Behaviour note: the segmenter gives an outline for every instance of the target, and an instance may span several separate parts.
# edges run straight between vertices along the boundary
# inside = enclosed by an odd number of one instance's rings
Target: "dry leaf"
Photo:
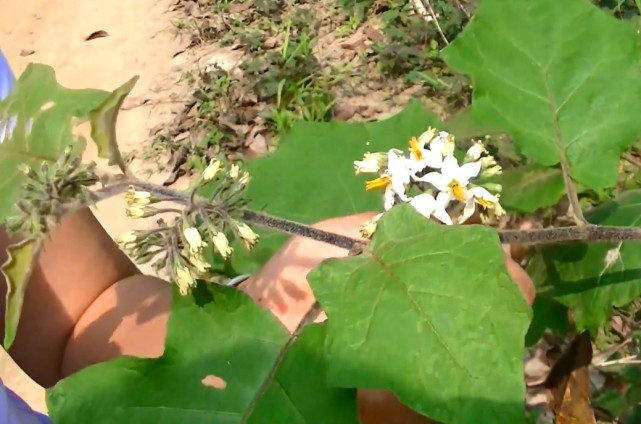
[[[575,337],[570,345],[558,358],[554,364],[543,386],[550,390],[551,396],[549,407],[555,416],[553,424],[596,424],[595,416],[590,404],[590,380],[588,368],[592,360],[592,346],[590,336],[587,330]]]
[[[365,35],[366,35],[368,39],[374,42],[379,42],[384,40],[385,38],[381,32],[373,27],[369,26],[365,27],[363,31]]]
[[[97,30],[99,31],[95,31],[85,38],[85,41],[89,41],[94,39],[101,38],[109,36],[109,35],[106,31],[102,30]]]

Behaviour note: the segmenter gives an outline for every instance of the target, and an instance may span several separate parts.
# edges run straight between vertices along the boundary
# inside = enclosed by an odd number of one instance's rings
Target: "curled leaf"
[[[32,266],[39,247],[39,242],[32,240],[27,240],[8,248],[8,259],[2,266],[1,270],[6,280],[7,288],[5,319],[5,331],[3,344],[6,351],[10,348],[15,338],[21,313],[24,295],[26,290],[27,283],[32,271]]]

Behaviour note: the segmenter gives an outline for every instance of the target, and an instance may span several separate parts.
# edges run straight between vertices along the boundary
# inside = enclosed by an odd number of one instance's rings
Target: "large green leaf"
[[[474,88],[473,109],[476,120],[493,128],[502,129],[513,136],[515,142],[524,154],[545,166],[566,162],[572,178],[594,190],[613,186],[617,178],[617,165],[620,155],[641,132],[641,120],[637,117],[641,106],[641,79],[639,73],[641,62],[637,35],[633,26],[610,17],[585,0],[483,0],[469,25],[442,54],[452,68],[471,76]]]
[[[556,205],[565,192],[565,188],[561,170],[557,168],[547,168],[537,165],[528,165],[521,167],[504,171],[503,174],[496,176],[490,181],[502,184],[501,203],[506,210],[527,213],[531,213],[540,208],[548,207]]]
[[[579,330],[594,329],[607,322],[611,306],[624,306],[641,295],[641,243],[594,243],[590,244],[578,243],[550,246],[541,249],[528,265],[528,272],[537,284],[539,295],[554,298],[574,311],[574,320]],[[586,219],[593,224],[617,226],[639,226],[641,222],[641,190],[627,191],[615,200],[603,205],[587,214]]]
[[[404,150],[410,137],[419,135],[430,126],[438,126],[438,120],[414,101],[402,112],[387,120],[367,124],[338,122],[324,123],[298,122],[287,136],[283,138],[277,151],[271,155],[250,163],[247,167],[253,178],[248,188],[248,195],[251,201],[250,208],[263,211],[277,216],[309,224],[325,219],[362,212],[382,210],[382,201],[378,193],[364,192],[364,182],[371,175],[354,176],[353,161],[360,159],[365,152],[384,151],[394,147]],[[233,264],[239,271],[254,272],[286,241],[287,236],[270,231],[260,230],[261,240],[255,249],[248,254],[239,246],[234,255]]]
[[[325,383],[326,364],[322,351],[325,335],[324,325],[318,325],[305,329],[287,352],[283,350],[289,337],[286,330],[265,310],[258,307],[244,294],[231,288],[201,284],[194,293],[195,300],[175,294],[163,356],[155,360],[123,357],[88,368],[63,380],[47,392],[48,409],[55,424],[115,423],[126,424],[167,424],[286,423],[315,424],[356,423],[355,391],[340,389],[328,389]],[[276,371],[271,373],[283,351],[285,355]]]
[[[308,277],[315,295],[327,312],[329,331],[326,346],[329,361],[328,381],[335,386],[390,389],[409,407],[436,420],[450,424],[516,423],[524,420],[524,385],[522,375],[523,346],[531,312],[506,270],[497,234],[492,228],[478,226],[439,226],[425,219],[407,205],[399,205],[386,214],[366,251],[360,256],[326,261]]]
[[[43,161],[56,161],[66,147],[81,139],[71,132],[75,125],[87,119],[90,111],[101,104],[107,97],[109,93],[92,89],[74,90],[61,87],[56,81],[54,70],[49,66],[37,64],[30,64],[17,81],[11,94],[0,103],[0,141],[4,133],[4,139],[0,145],[0,168],[4,173],[0,186],[0,222],[11,216],[14,203],[20,196],[22,183],[25,176],[18,168],[18,164],[22,163],[38,168]]]

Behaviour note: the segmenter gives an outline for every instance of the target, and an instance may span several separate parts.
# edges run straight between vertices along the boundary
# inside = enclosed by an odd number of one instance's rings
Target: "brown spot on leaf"
[[[208,375],[202,379],[201,382],[204,386],[210,387],[216,389],[221,390],[226,388],[226,381],[219,377],[214,375]]]

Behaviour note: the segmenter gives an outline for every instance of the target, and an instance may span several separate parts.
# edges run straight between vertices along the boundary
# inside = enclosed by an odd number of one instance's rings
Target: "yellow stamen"
[[[391,180],[389,176],[382,176],[380,177],[366,182],[365,188],[367,191],[376,189],[380,189],[384,188],[388,186]]]
[[[457,181],[452,181],[449,185],[451,192],[456,199],[461,202],[465,200],[463,189]]]
[[[492,208],[494,206],[493,205],[490,201],[480,198],[475,198],[475,202],[482,208],[483,212],[484,212]]]
[[[416,137],[412,137],[409,141],[409,148],[411,152],[411,154],[415,160],[421,160],[422,158],[422,154],[420,150],[418,141]]]

